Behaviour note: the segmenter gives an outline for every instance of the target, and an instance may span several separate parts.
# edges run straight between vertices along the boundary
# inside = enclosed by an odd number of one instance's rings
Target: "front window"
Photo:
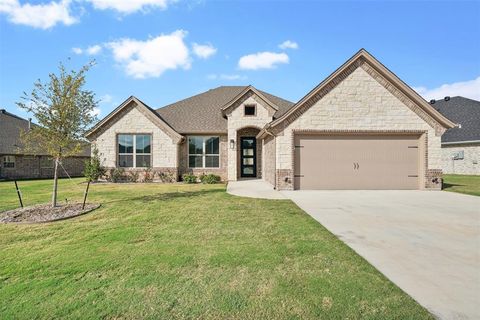
[[[192,136],[188,138],[189,157],[188,158],[189,164],[189,168],[219,168],[219,137]]]
[[[120,167],[151,167],[151,135],[139,135],[119,134],[118,137],[118,163]]]
[[[245,105],[244,108],[244,115],[247,116],[255,116],[256,112],[256,106],[254,105]]]
[[[3,159],[3,167],[6,168],[15,168],[15,156],[4,156]]]

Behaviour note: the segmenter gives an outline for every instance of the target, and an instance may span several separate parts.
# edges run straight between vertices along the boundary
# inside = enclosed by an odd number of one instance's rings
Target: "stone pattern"
[[[426,173],[425,180],[425,188],[428,189],[432,189],[441,190],[442,188],[443,181],[442,176],[442,170],[440,169],[428,169]]]
[[[261,130],[254,128],[247,127],[249,128],[244,128],[237,131],[237,138],[236,149],[238,150],[237,155],[237,179],[241,178],[241,137],[256,137]],[[256,170],[257,178],[262,178],[262,142],[256,139]]]
[[[275,180],[276,169],[275,166],[276,155],[275,152],[275,138],[271,136],[266,137],[268,138],[263,139],[263,163],[262,167],[264,168],[262,176],[264,180],[268,182],[274,186],[276,185]]]
[[[229,109],[229,113],[227,113],[228,123],[228,141],[233,140],[238,144],[239,138],[237,134],[237,131],[244,128],[252,128],[261,129],[268,123],[272,121],[272,113],[269,107],[263,105],[262,100],[254,94],[251,95],[235,108]],[[232,180],[235,181],[239,175],[238,156],[237,154],[239,149],[237,144],[234,150],[228,147],[228,180]],[[247,105],[256,104],[256,116],[244,116],[244,106]],[[262,162],[257,160],[257,164]],[[259,142],[257,145],[261,145]]]
[[[444,173],[451,174],[478,175],[480,175],[480,143],[475,144],[461,145],[453,145],[443,146],[441,150],[442,156],[442,168]],[[453,160],[453,155],[460,151],[464,151],[464,159]]]
[[[132,103],[118,114],[97,134],[92,142],[98,148],[100,157],[104,166],[108,168],[114,168],[117,164],[117,134],[151,134],[152,138],[152,168],[177,168],[177,160],[178,148],[177,144],[173,142],[171,137],[164,132],[141,112],[136,105]]]
[[[228,141],[226,135],[219,135],[220,141],[219,151],[220,153],[220,168],[188,168],[188,135],[185,140],[179,147],[179,177],[186,173],[190,173],[199,176],[203,174],[212,174],[219,175],[222,181],[227,181],[227,157]]]
[[[369,74],[358,64],[346,77],[301,115],[292,122],[286,125],[276,138],[277,158],[276,162],[277,174],[277,182],[284,179],[279,176],[280,170],[293,170],[293,131],[302,129],[323,130],[376,130],[380,131],[395,130],[408,130],[425,131],[428,135],[428,160],[427,168],[432,169],[441,169],[440,150],[440,136],[436,134],[437,129],[426,122]],[[293,182],[293,171],[289,180]],[[286,188],[293,188],[287,184]],[[283,176],[286,171],[282,171]]]
[[[293,190],[294,188],[294,184],[293,169],[277,169],[276,172],[276,189],[281,190]]]
[[[53,162],[50,157],[46,156],[15,155],[15,168],[3,168],[3,155],[0,155],[0,178],[7,179],[23,179],[46,178],[53,178],[54,175]],[[62,160],[62,164],[65,169],[64,171],[60,165],[58,171],[59,177],[68,177],[67,173],[72,177],[76,177],[83,176],[84,165],[85,161],[89,159],[89,157],[70,157]],[[49,164],[47,168],[45,162]]]

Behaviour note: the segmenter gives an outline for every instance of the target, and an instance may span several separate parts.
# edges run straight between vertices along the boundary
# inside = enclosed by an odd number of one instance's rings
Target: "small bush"
[[[115,183],[120,182],[125,180],[125,173],[124,169],[120,168],[115,168],[110,171],[110,180]]]
[[[158,172],[157,175],[158,178],[161,182],[166,183],[171,183],[176,181],[176,178],[174,174],[169,172]]]
[[[204,184],[212,184],[219,183],[221,179],[220,176],[213,174],[205,174],[207,175],[203,175],[200,177],[200,181]]]
[[[142,181],[146,183],[148,183],[153,182],[154,178],[154,172],[152,172],[152,168],[149,167],[144,170],[143,180]]]
[[[93,145],[92,155],[91,159],[85,161],[85,164],[83,172],[84,175],[88,181],[96,181],[106,173],[106,169],[101,165],[101,162],[98,150],[95,145],[94,147]]]
[[[128,171],[128,174],[127,181],[132,182],[137,182],[139,178],[139,172],[137,171]]]
[[[183,182],[188,184],[192,184],[197,182],[197,177],[195,175],[191,174],[186,173],[188,174],[183,174],[182,178]]]

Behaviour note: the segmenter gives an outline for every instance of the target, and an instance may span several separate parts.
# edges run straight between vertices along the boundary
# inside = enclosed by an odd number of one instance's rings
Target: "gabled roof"
[[[178,132],[183,134],[190,133],[227,133],[227,120],[223,117],[222,110],[225,107],[237,97],[242,96],[242,92],[248,91],[249,86],[221,86],[166,106],[156,110],[159,115]],[[278,97],[256,89],[255,90],[258,94],[263,96],[268,102],[277,107],[274,117],[279,117],[291,107],[293,103]]]
[[[127,107],[134,103],[144,115],[171,137],[174,142],[176,143],[180,142],[183,138],[180,134],[173,129],[168,123],[161,118],[161,116],[136,97],[131,96],[127,99],[119,106],[87,132],[86,137],[91,138],[94,134],[96,132],[115,117],[116,113],[117,114]]]
[[[335,71],[301,99],[283,115],[266,126],[258,136],[262,136],[267,128],[273,128],[277,126],[290,118],[297,118],[306,111],[309,106],[319,100],[337,84],[343,80],[344,75],[349,69],[354,70],[361,63],[365,62],[376,72],[384,78],[423,111],[433,120],[444,128],[451,128],[456,125],[437,111],[417,93],[412,89],[364,49],[361,49]]]
[[[241,92],[225,105],[222,108],[222,114],[225,115],[229,112],[230,109],[233,109],[236,104],[236,102],[249,93],[254,94],[255,94],[259,97],[265,102],[266,106],[266,107],[270,107],[274,114],[277,110],[278,112],[278,107],[272,102],[263,94],[257,90],[257,89],[250,85],[244,88]]]
[[[431,106],[449,119],[459,124],[459,127],[452,128],[448,130],[443,134],[441,139],[443,143],[467,142],[470,141],[480,141],[480,101],[470,99],[458,96],[449,98],[435,101]]]
[[[21,133],[26,132],[31,128],[37,127],[37,125],[14,114],[10,113],[3,109],[0,109],[0,154],[8,154],[12,155],[16,154],[33,154],[34,152],[30,151],[27,153],[22,149],[23,144],[21,138]],[[90,146],[87,144],[77,156],[90,156]],[[40,150],[35,150],[35,155],[48,155],[48,152]]]

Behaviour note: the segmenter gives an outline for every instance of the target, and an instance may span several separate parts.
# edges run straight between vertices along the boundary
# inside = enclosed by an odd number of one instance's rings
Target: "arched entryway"
[[[256,137],[260,131],[260,129],[255,127],[245,127],[237,131],[237,149],[237,179],[257,178],[261,178],[262,174],[262,148],[261,141],[256,140]]]

